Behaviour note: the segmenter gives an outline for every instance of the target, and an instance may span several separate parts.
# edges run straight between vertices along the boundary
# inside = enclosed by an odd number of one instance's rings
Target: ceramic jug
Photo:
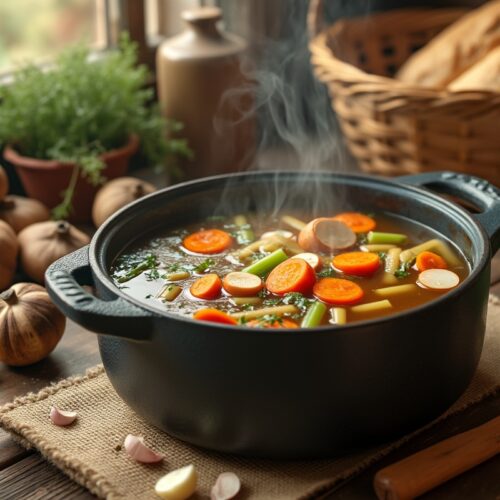
[[[247,48],[245,41],[239,37],[224,32],[216,25],[221,18],[221,9],[214,7],[201,7],[184,11],[182,16],[187,25],[186,31],[162,43],[157,51],[157,76],[159,100],[165,117],[177,120],[185,124],[181,134],[186,137],[195,157],[184,162],[184,175],[186,179],[243,170],[253,162],[255,154],[255,129],[256,125],[252,82],[242,68],[242,58]]]

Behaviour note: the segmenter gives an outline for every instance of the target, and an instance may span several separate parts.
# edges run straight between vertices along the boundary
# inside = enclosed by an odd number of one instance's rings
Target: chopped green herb
[[[159,269],[154,268],[147,272],[145,274],[147,281],[152,281],[160,278],[160,274],[158,270]]]
[[[286,293],[282,300],[283,304],[289,304],[294,305],[299,308],[302,312],[306,311],[315,301],[307,298],[302,293],[297,292]]]
[[[215,260],[210,258],[207,258],[207,259],[195,267],[194,270],[195,273],[201,274],[205,272],[215,265]]]
[[[368,241],[368,237],[367,233],[358,233],[357,236],[357,244],[359,245],[363,245],[367,243]]]
[[[270,314],[263,316],[257,320],[259,326],[263,327],[267,326],[271,326],[278,322],[279,326],[283,324],[283,317],[275,314]]]
[[[383,263],[384,262],[385,262],[387,255],[387,253],[385,252],[378,252],[379,257]]]
[[[321,270],[321,271],[317,273],[317,277],[321,278],[330,277],[335,277],[337,274],[335,270],[331,267],[326,267]]]
[[[263,301],[263,305],[266,306],[274,306],[279,305],[282,301],[282,299],[280,298],[268,298]]]
[[[158,262],[156,256],[152,254],[150,254],[141,262],[130,269],[123,275],[117,278],[118,283],[123,283],[128,281],[140,275],[145,271],[150,270],[157,270]]]
[[[401,263],[399,269],[395,271],[394,276],[400,279],[406,278],[406,277],[410,276],[410,272],[409,271],[412,265],[413,265],[413,261],[408,261],[410,262]]]

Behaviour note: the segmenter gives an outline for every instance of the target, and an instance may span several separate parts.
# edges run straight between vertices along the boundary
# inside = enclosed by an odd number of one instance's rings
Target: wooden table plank
[[[85,330],[68,319],[65,333],[59,344],[50,356],[36,364],[25,367],[8,367],[0,363],[0,405],[11,401],[14,397],[37,391],[48,385],[73,375],[78,375],[84,373],[86,369],[99,363],[100,357],[98,352],[97,339],[96,335]]]
[[[64,475],[54,466],[45,461],[39,454],[34,454],[24,458],[10,467],[0,472],[0,498],[3,500],[11,500],[28,499],[32,500],[39,499],[47,500],[52,499],[58,499],[87,500],[96,498],[85,489],[74,482]]]

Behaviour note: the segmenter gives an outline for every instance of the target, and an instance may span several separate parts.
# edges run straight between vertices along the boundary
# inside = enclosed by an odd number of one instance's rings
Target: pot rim
[[[327,325],[304,329],[281,328],[277,329],[264,329],[263,335],[295,336],[300,335],[343,333],[373,325],[381,326],[387,323],[420,314],[424,311],[439,307],[446,302],[451,301],[473,284],[490,260],[490,251],[489,239],[483,227],[461,206],[440,196],[429,190],[392,179],[373,177],[361,174],[345,174],[322,170],[312,174],[332,176],[336,178],[354,181],[364,181],[370,183],[373,190],[377,184],[392,186],[426,197],[434,202],[455,212],[463,218],[473,227],[480,239],[472,241],[474,249],[479,246],[480,258],[474,266],[466,259],[470,267],[470,273],[458,286],[430,302],[399,312],[378,318],[359,321],[339,326]],[[249,177],[289,175],[295,176],[304,175],[302,171],[278,170],[266,170],[217,175],[176,184],[147,195],[119,210],[98,228],[89,246],[89,262],[93,273],[110,293],[133,304],[151,313],[152,317],[158,319],[164,318],[184,322],[188,324],[211,328],[214,331],[243,335],[255,333],[255,329],[241,325],[231,325],[209,322],[201,322],[190,317],[160,310],[144,303],[124,293],[113,281],[107,270],[100,265],[97,249],[108,237],[107,233],[112,226],[129,212],[133,212],[136,206],[148,199],[162,195],[166,192],[188,189],[194,185],[225,181],[231,179]]]
[[[41,159],[20,154],[12,145],[8,144],[5,148],[3,155],[5,159],[17,167],[26,169],[47,170],[52,170],[64,168],[68,169],[73,168],[75,164],[70,162],[63,162],[56,160]],[[127,143],[121,147],[105,151],[100,156],[105,163],[123,156],[132,156],[138,150],[139,144],[139,137],[135,134],[130,134]]]

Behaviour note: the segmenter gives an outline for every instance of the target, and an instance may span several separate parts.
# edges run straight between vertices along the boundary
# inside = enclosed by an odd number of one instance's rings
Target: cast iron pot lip
[[[483,246],[480,259],[463,282],[447,293],[425,304],[380,318],[364,320],[340,326],[330,325],[304,329],[298,328],[263,329],[260,335],[295,336],[317,334],[336,334],[369,326],[377,326],[421,314],[423,311],[438,308],[444,303],[452,300],[473,283],[490,260],[489,238],[481,224],[459,205],[435,194],[429,190],[392,179],[374,177],[369,175],[337,173],[325,170],[320,170],[309,174],[331,177],[354,181],[360,180],[374,184],[373,189],[378,184],[392,186],[409,191],[413,191],[430,199],[439,205],[443,205],[465,218],[482,238],[478,241],[473,241],[473,247]],[[148,311],[156,319],[164,318],[182,322],[197,327],[207,327],[215,331],[238,333],[239,335],[254,334],[256,329],[242,325],[230,325],[196,320],[193,318],[161,310],[143,303],[124,293],[112,280],[106,269],[101,268],[96,248],[110,236],[105,233],[118,221],[146,200],[166,194],[171,191],[188,190],[194,186],[209,185],[214,182],[226,181],[230,179],[269,176],[304,176],[305,172],[289,170],[267,170],[265,171],[252,171],[218,175],[201,178],[172,185],[149,194],[127,205],[108,218],[104,224],[100,226],[94,235],[89,246],[89,260],[91,269],[100,282],[113,294],[137,307]]]

